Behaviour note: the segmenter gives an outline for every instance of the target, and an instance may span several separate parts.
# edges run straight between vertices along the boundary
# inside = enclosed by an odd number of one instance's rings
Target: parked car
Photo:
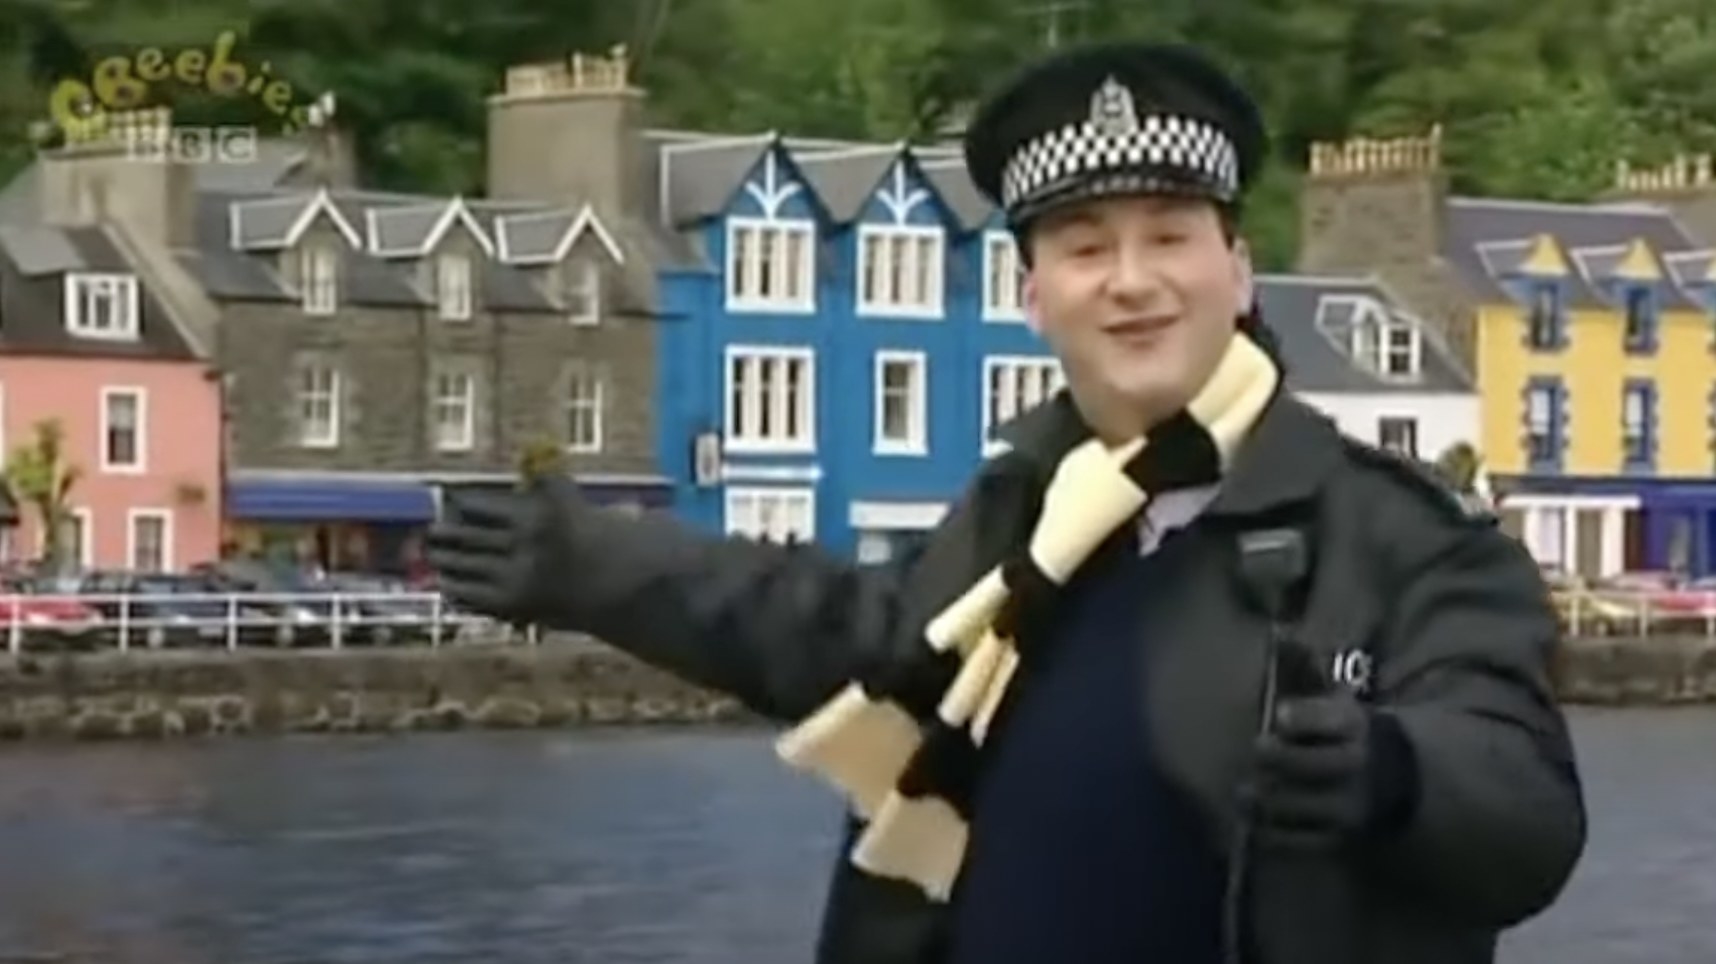
[[[272,630],[275,644],[285,646],[319,646],[328,643],[333,613],[331,598],[313,598],[329,591],[317,586],[310,574],[272,564],[263,560],[237,559],[192,566],[191,574],[204,580],[220,592],[244,595],[244,604],[256,611],[259,620]]]
[[[229,621],[235,622],[236,642],[246,645],[268,644],[277,640],[277,622],[267,611],[234,598],[206,578],[195,575],[118,571],[96,571],[83,575],[78,584],[79,591],[94,597],[87,602],[102,612],[112,624],[112,635],[117,636],[122,627],[130,644],[151,646],[227,645],[229,641]]]
[[[433,596],[396,578],[370,573],[330,573],[318,583],[328,591],[340,594],[340,615],[342,636],[345,641],[385,644],[402,641],[416,641],[429,639],[437,613]]]
[[[42,581],[13,576],[0,579],[0,629],[9,648],[16,639],[18,648],[29,651],[90,651],[102,646],[107,628],[102,613],[70,594],[50,590],[45,593]]]

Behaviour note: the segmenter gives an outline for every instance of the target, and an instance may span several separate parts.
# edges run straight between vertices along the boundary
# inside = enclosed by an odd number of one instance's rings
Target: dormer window
[[[1653,345],[1654,313],[1650,289],[1643,286],[1631,286],[1625,289],[1624,298],[1624,347],[1627,352],[1638,353],[1650,351]]]
[[[1560,289],[1552,283],[1542,283],[1533,287],[1528,329],[1528,343],[1532,349],[1546,350],[1556,348],[1560,341],[1561,310],[1560,301]]]
[[[1388,315],[1379,305],[1367,304],[1355,311],[1352,331],[1351,352],[1356,362],[1385,378],[1413,378],[1419,373],[1421,361],[1421,337],[1411,321]]]
[[[468,320],[472,313],[472,272],[470,258],[457,254],[445,254],[438,258],[436,270],[436,289],[440,317],[446,320]]]
[[[601,274],[596,264],[588,261],[575,261],[564,264],[561,269],[560,294],[568,312],[568,318],[574,325],[595,325],[599,323],[601,312]]]
[[[1417,374],[1419,365],[1419,345],[1417,332],[1410,324],[1397,322],[1385,327],[1378,368],[1383,375],[1391,377],[1412,377]]]
[[[303,311],[313,315],[332,315],[337,307],[338,255],[330,246],[317,244],[300,250],[300,283]]]
[[[139,289],[136,276],[123,274],[72,274],[67,276],[65,286],[65,324],[71,334],[85,338],[128,341],[138,339],[140,330]]]

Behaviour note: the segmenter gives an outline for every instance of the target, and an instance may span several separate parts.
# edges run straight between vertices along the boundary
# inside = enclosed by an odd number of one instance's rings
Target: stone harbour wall
[[[547,643],[540,646],[506,645],[327,650],[156,651],[0,658],[0,738],[152,738],[236,733],[393,732],[464,728],[520,728],[610,724],[702,724],[740,722],[749,718],[734,702],[675,680],[607,647],[591,643]]]
[[[735,702],[677,680],[599,643],[555,640],[539,646],[495,645],[328,650],[156,651],[0,658],[0,739],[139,739],[219,734],[317,732],[401,732],[464,728],[520,728],[655,724],[707,725],[755,722]],[[1615,706],[1656,706],[1716,702],[1716,640],[1682,637],[1571,639],[1556,658],[1556,683],[1564,703]]]
[[[1564,703],[1612,706],[1663,706],[1716,703],[1716,639],[1684,636],[1613,636],[1570,639],[1558,654],[1555,680],[1558,693]]]

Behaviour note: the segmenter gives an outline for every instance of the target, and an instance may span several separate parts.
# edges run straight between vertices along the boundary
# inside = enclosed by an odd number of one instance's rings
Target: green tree
[[[46,419],[34,423],[30,442],[11,451],[4,469],[5,479],[13,494],[34,510],[43,535],[43,562],[48,572],[59,573],[73,562],[66,523],[70,517],[70,495],[83,475],[81,467],[69,461],[65,451],[63,425],[56,419]]]
[[[1475,447],[1468,443],[1460,442],[1447,447],[1436,459],[1435,468],[1451,486],[1463,495],[1474,495],[1477,491],[1477,481],[1482,465],[1482,459]]]

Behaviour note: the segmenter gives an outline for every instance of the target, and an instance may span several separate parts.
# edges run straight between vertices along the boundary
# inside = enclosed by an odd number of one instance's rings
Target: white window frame
[[[113,341],[136,341],[140,332],[141,291],[136,276],[122,273],[74,273],[66,274],[64,289],[64,314],[67,331],[71,334],[83,338]],[[98,324],[85,309],[97,298],[111,299],[111,312],[106,325]]]
[[[136,571],[145,571],[138,566],[139,532],[139,523],[146,520],[154,520],[161,523],[161,565],[157,572],[176,572],[175,549],[174,515],[170,510],[158,508],[131,508],[127,514],[127,533],[126,568]]]
[[[756,541],[777,541],[770,538],[764,527],[764,504],[774,502],[777,518],[786,517],[782,535],[796,535],[800,544],[814,543],[816,536],[816,493],[813,487],[728,487],[724,493],[723,522],[726,535],[747,538]]]
[[[466,254],[449,252],[438,255],[435,276],[438,310],[441,319],[453,321],[470,320],[473,314],[473,266],[471,260]]]
[[[594,454],[603,451],[605,432],[605,412],[607,400],[607,373],[602,367],[586,364],[576,364],[569,371],[565,387],[566,451],[575,454]],[[580,438],[577,429],[582,419],[588,419],[590,430],[588,438]]]
[[[468,452],[474,449],[476,440],[477,400],[476,376],[468,371],[445,369],[433,373],[433,391],[430,404],[432,440],[435,450],[442,453]],[[457,389],[451,394],[443,390],[449,387]],[[449,425],[453,433],[448,434]]]
[[[1378,343],[1377,370],[1386,378],[1415,378],[1421,369],[1422,339],[1416,327],[1410,323],[1395,319],[1383,325]],[[1394,363],[1400,354],[1404,354],[1405,369],[1398,369]],[[1404,343],[1396,343],[1396,339],[1404,337]]]
[[[801,219],[771,219],[740,217],[729,217],[726,224],[725,255],[723,268],[727,311],[743,312],[812,313],[816,305],[816,268],[818,257],[818,239],[815,221]],[[739,251],[739,237],[747,234],[768,240],[771,251],[785,258],[790,237],[799,236],[801,257],[798,264],[789,266],[790,273],[797,276],[797,297],[784,290],[767,290],[759,274],[763,265],[760,244],[745,249],[749,255],[742,264],[734,265]],[[777,271],[775,278],[784,276]]]
[[[565,262],[561,269],[561,296],[568,305],[568,321],[575,326],[594,326],[600,323],[602,312],[602,278],[599,266],[592,260],[581,259]]]
[[[1022,322],[1026,320],[1024,305],[1024,284],[1025,274],[1016,240],[1008,231],[990,230],[983,235],[983,294],[982,319],[987,322]],[[1015,277],[1011,290],[1013,303],[1009,304],[1004,300],[997,300],[996,295],[1000,283],[996,273],[1011,269]]]
[[[981,441],[983,454],[992,454],[1005,446],[991,438],[991,433],[1000,425],[1011,421],[1027,410],[1046,401],[1066,385],[1064,371],[1057,358],[1045,355],[993,355],[984,357],[981,372]],[[1009,393],[1007,387],[1017,388],[1017,377],[1004,383],[1001,400],[996,399],[994,390],[995,374],[998,370],[1034,372],[1045,384],[1042,397],[1033,402],[1029,401],[1029,391],[1022,401],[1016,390]],[[1010,411],[996,414],[998,401]]]
[[[324,242],[315,242],[299,250],[299,279],[303,311],[307,314],[319,316],[330,316],[337,312],[338,298],[339,254],[332,246]]]
[[[100,471],[105,474],[133,475],[146,473],[148,461],[148,402],[146,389],[135,386],[103,386],[100,392],[99,435],[98,443]],[[114,399],[123,397],[132,399],[135,419],[133,444],[135,461],[127,463],[113,461],[110,446],[110,433],[113,427],[112,410]]]
[[[817,441],[817,354],[812,348],[774,345],[728,345],[723,360],[722,391],[724,449],[731,452],[757,454],[806,454],[815,452]],[[750,371],[762,371],[769,367],[764,363],[802,364],[796,415],[801,430],[796,437],[761,435],[760,425],[743,426],[735,423],[741,414],[734,404],[735,366],[746,361],[754,362]],[[747,412],[760,413],[766,398],[774,424],[781,425],[794,399],[787,396],[783,374],[782,389],[776,394],[767,384],[745,385]]]
[[[342,431],[342,410],[343,374],[336,366],[319,363],[296,367],[293,373],[296,422],[299,447],[307,449],[333,449],[339,447]],[[314,398],[319,399],[324,393],[327,397],[328,417],[326,432],[312,433],[313,424],[306,413]],[[312,373],[327,373],[329,386],[325,389],[310,389],[305,382]]]
[[[857,311],[863,315],[895,318],[940,319],[945,315],[946,238],[944,230],[938,226],[863,224],[857,232],[857,269],[854,280]],[[883,292],[881,297],[872,297],[867,283],[874,267],[880,284],[892,287],[914,273],[928,287],[917,300],[906,299],[898,290]]]
[[[876,352],[873,364],[873,453],[879,455],[923,456],[928,452],[928,355],[921,351],[881,350]],[[904,366],[909,373],[904,398],[899,400],[905,407],[906,430],[903,437],[892,438],[887,435],[889,399],[886,374],[894,366]]]
[[[81,568],[85,570],[94,568],[94,544],[93,513],[90,508],[81,506],[68,507],[67,516],[77,520],[80,533],[80,544],[75,547],[77,560]],[[49,532],[43,526],[38,533],[39,546],[37,552],[45,554],[48,547]]]

